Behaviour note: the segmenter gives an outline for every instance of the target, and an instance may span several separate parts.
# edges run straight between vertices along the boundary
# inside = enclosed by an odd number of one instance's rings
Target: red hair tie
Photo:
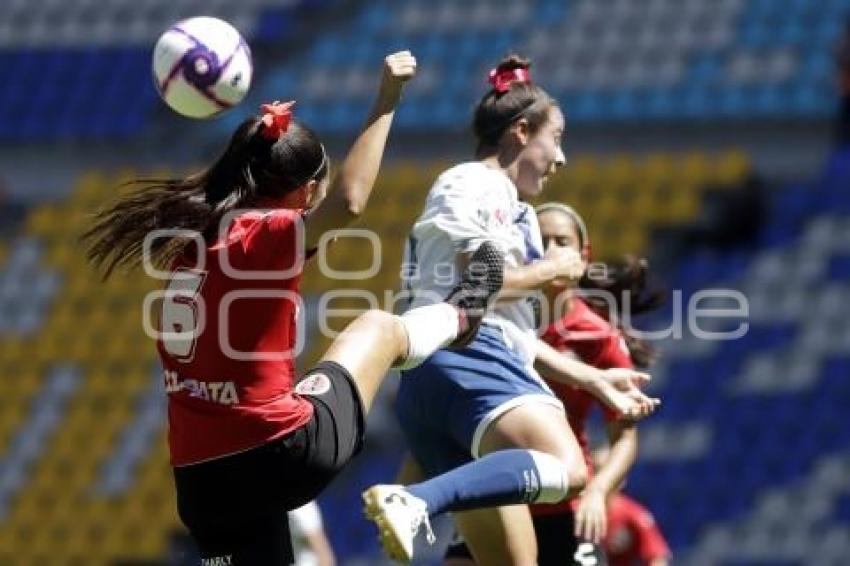
[[[279,139],[281,135],[287,131],[292,119],[292,113],[291,109],[294,105],[296,101],[291,101],[283,103],[276,101],[274,103],[261,105],[261,110],[263,114],[261,118],[262,126],[261,132],[264,138],[268,140],[275,141]]]
[[[492,69],[489,74],[489,82],[495,91],[501,94],[507,92],[514,82],[527,83],[531,83],[531,76],[529,70],[525,68],[514,68],[512,69]]]

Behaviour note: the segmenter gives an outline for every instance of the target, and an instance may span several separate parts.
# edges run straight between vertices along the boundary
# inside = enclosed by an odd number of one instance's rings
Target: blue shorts
[[[563,405],[533,370],[529,369],[522,358],[507,346],[500,327],[483,324],[474,342],[462,350],[439,350],[418,367],[402,372],[396,403],[396,412],[412,453],[428,476],[439,474],[478,457],[481,438],[489,425],[508,410],[527,403],[546,403],[563,409]]]

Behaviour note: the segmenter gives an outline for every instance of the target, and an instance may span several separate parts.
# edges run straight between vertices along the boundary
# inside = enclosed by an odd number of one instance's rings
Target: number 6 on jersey
[[[164,348],[175,360],[186,363],[193,358],[197,338],[204,328],[205,324],[205,317],[204,306],[199,294],[208,272],[185,269],[178,269],[173,275],[164,293],[161,315],[161,332],[160,336]]]

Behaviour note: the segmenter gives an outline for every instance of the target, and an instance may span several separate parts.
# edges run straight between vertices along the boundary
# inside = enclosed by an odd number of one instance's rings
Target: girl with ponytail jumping
[[[504,260],[487,241],[476,248],[469,268],[443,301],[415,309],[400,317],[376,310],[364,312],[338,336],[318,364],[297,383],[294,362],[301,268],[326,232],[347,226],[363,213],[375,181],[390,128],[405,82],[416,74],[416,60],[408,51],[388,55],[373,111],[332,181],[328,155],[315,133],[294,119],[293,103],[263,105],[261,116],[248,118],[237,128],[222,156],[201,173],[181,179],[137,181],[138,190],[101,213],[85,236],[91,260],[109,275],[117,268],[145,262],[167,269],[168,277],[156,309],[159,320],[158,346],[168,400],[168,437],[180,517],[198,545],[204,565],[277,566],[293,562],[287,512],[315,498],[362,447],[365,416],[389,367],[414,367],[439,347],[458,347],[475,336],[484,307],[501,286]]]

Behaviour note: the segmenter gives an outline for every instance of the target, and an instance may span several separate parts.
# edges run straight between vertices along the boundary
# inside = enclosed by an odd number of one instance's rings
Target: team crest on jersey
[[[331,386],[330,379],[324,374],[318,373],[307,376],[296,385],[295,392],[302,395],[321,395],[329,391]]]
[[[508,224],[509,222],[509,217],[507,211],[503,208],[498,207],[494,208],[491,203],[483,202],[479,204],[477,212],[478,221],[488,229],[497,229]]]

